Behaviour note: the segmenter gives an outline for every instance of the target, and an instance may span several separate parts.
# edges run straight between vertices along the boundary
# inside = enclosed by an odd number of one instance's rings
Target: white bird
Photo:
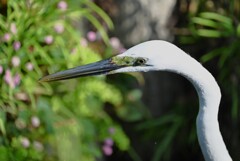
[[[60,80],[90,75],[109,74],[128,72],[136,72],[141,71],[145,72],[150,71],[167,71],[176,73],[181,75],[188,79],[194,86],[198,94],[200,107],[196,122],[197,126],[197,134],[199,143],[204,157],[206,161],[232,161],[224,142],[219,127],[218,118],[219,102],[220,104],[221,94],[220,89],[213,76],[197,61],[176,46],[168,42],[160,40],[155,40],[151,41],[145,42],[131,48],[125,52],[121,54],[105,60],[59,72],[43,77],[38,81],[44,82]]]

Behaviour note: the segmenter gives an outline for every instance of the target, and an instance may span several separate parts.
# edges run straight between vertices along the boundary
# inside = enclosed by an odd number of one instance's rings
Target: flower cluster
[[[11,72],[8,68],[5,73],[4,78],[5,82],[11,87],[9,88],[13,88],[11,89],[15,88],[18,84],[19,86],[20,80],[20,75],[18,74],[14,74],[16,75],[12,76]]]
[[[9,86],[9,87],[13,89],[20,84],[21,78],[19,73],[17,73],[13,75],[13,74],[10,69],[6,69],[4,76],[4,80]],[[17,56],[13,56],[11,60],[12,66],[15,67],[19,67],[21,62],[20,58]],[[3,66],[0,66],[0,73],[1,75],[4,71],[4,70]]]
[[[31,146],[38,151],[42,151],[44,148],[43,144],[40,142],[35,140],[32,142],[30,141],[28,137],[22,136],[20,138],[20,142],[23,148],[30,148],[30,146]],[[17,129],[22,130],[26,128],[27,127],[27,123],[22,119],[21,118],[17,118],[15,121],[15,127],[16,125]],[[39,127],[41,123],[39,118],[36,116],[32,116],[30,122],[30,127],[37,128]]]
[[[112,147],[114,143],[112,139],[110,138],[106,138],[102,147],[102,150],[105,155],[108,156],[112,155],[113,151]]]
[[[42,84],[37,81],[41,76],[66,66],[73,59],[82,63],[86,63],[90,60],[94,60],[99,57],[97,54],[99,50],[103,51],[112,52],[111,47],[102,44],[108,39],[101,37],[101,33],[96,30],[87,32],[84,37],[75,30],[75,26],[70,21],[74,20],[77,14],[75,14],[76,8],[69,8],[75,3],[69,3],[65,0],[57,0],[50,4],[46,2],[42,1],[37,2],[33,1],[26,1],[27,6],[20,5],[13,0],[10,0],[8,13],[0,18],[1,22],[4,21],[4,26],[0,36],[0,49],[5,53],[0,57],[3,58],[7,54],[7,58],[2,59],[0,66],[1,89],[4,90],[1,98],[0,105],[6,107],[3,112],[2,117],[3,125],[0,129],[0,133],[4,133],[0,140],[6,140],[7,145],[1,146],[1,151],[8,151],[9,147],[14,149],[14,151],[9,151],[9,156],[15,156],[14,152],[19,152],[15,159],[24,158],[23,160],[29,158],[38,158],[35,160],[42,160],[46,155],[46,158],[59,158],[59,154],[55,153],[47,155],[44,150],[48,152],[53,150],[57,147],[64,147],[66,143],[51,141],[50,136],[54,141],[57,136],[53,132],[58,121],[58,116],[65,120],[69,119],[65,115],[55,110],[61,103],[67,106],[60,109],[68,108],[69,112],[75,111],[71,105],[66,102],[70,96],[73,104],[77,104],[80,100],[74,95],[81,96],[81,106],[89,106],[88,101],[88,94],[92,98],[96,96],[100,99],[93,99],[94,106],[103,106],[103,102],[109,102],[115,106],[117,102],[121,102],[121,95],[117,88],[110,86],[103,80],[99,80],[87,82],[86,91],[74,93],[69,93],[68,88],[63,89],[63,93],[59,95],[58,90],[55,95],[49,97],[49,92],[54,90],[52,84]],[[99,148],[104,155],[108,156],[112,155],[114,145],[120,147],[118,141],[116,145],[114,138],[115,130],[119,133],[119,130],[112,127],[101,136],[102,141],[102,145],[93,148]],[[122,46],[120,42],[117,38],[111,38],[110,43],[114,49],[120,50]],[[77,109],[73,114],[77,118],[80,114],[83,119],[88,116],[84,111]],[[106,97],[97,92],[88,92],[94,89],[98,89],[100,87],[98,91],[106,88]],[[82,126],[85,122],[76,121],[76,125],[68,122],[67,125],[76,126]],[[77,88],[83,86],[74,82],[70,87]],[[111,119],[107,113],[105,118],[97,116],[103,121]],[[69,51],[76,54],[68,57],[65,54]],[[80,135],[85,137],[89,134],[83,131]],[[82,151],[82,155],[89,156],[88,152]],[[91,158],[96,158],[96,154],[92,151]],[[70,34],[77,34],[73,37],[66,37]],[[104,124],[100,125],[105,129],[108,124]],[[120,139],[126,137],[123,135],[118,135]],[[97,122],[89,119],[93,125]],[[66,128],[58,126],[59,130]],[[66,154],[64,160],[69,160]],[[67,64],[60,63],[67,60]],[[80,6],[87,10],[85,5]],[[96,138],[94,133],[92,139]],[[111,99],[114,93],[114,100]],[[58,64],[56,69],[54,64]],[[69,131],[70,135],[74,131]],[[93,16],[99,13],[95,12]],[[90,141],[85,144],[89,145]],[[90,15],[94,7],[90,11]],[[111,95],[110,99],[107,95]],[[90,127],[95,129],[95,126]],[[5,16],[7,18],[1,19]],[[29,19],[31,21],[24,21]],[[82,2],[78,4],[86,3]]]
[[[107,156],[108,156],[112,155],[113,151],[112,146],[113,148],[114,142],[112,139],[113,138],[106,138],[104,141],[102,148],[103,153]],[[115,129],[112,127],[111,126],[108,130],[109,134],[113,135],[115,133]]]
[[[21,78],[19,73],[13,74],[9,67],[5,71],[4,77],[4,81],[9,85],[9,87],[13,89],[14,88],[20,84],[20,82]],[[1,40],[4,42],[10,42],[13,37],[15,37],[18,32],[18,30],[16,24],[17,23],[11,22],[9,26],[9,32],[6,32],[3,36]],[[17,56],[13,56],[11,60],[12,67],[16,67],[15,68],[20,66],[21,62],[20,58]],[[20,41],[16,40],[14,41],[13,42],[12,46],[14,50],[14,51],[18,51],[21,47],[21,45]],[[0,66],[0,74],[4,73],[4,66]]]
[[[11,22],[13,23],[10,23],[9,28],[9,32],[6,32],[1,39],[3,42],[10,42],[11,39],[16,36],[18,32],[17,27],[15,22]],[[19,44],[19,41],[15,41],[17,42],[17,46],[18,48],[17,49],[13,48],[16,50],[18,50],[21,46],[21,44]],[[13,45],[14,47],[14,44]]]
[[[23,148],[29,148],[31,145],[31,141],[26,137],[21,137],[20,140],[20,142]],[[34,140],[32,144],[33,148],[37,150],[38,151],[42,151],[44,148],[43,144],[41,142]]]
[[[125,49],[123,44],[121,42],[117,37],[111,37],[109,43],[110,41],[110,44],[112,48],[114,51],[114,52],[118,53],[122,53],[126,51],[126,49]],[[101,39],[100,35],[98,35],[100,34],[93,31],[89,31],[88,33],[87,31],[86,37],[89,42],[94,42]],[[87,45],[85,44],[88,44],[84,42],[86,42],[86,39],[82,40],[84,41],[81,40],[81,44]]]

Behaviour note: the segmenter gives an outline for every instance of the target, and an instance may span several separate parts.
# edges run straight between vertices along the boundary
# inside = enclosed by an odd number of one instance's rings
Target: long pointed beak
[[[114,63],[113,63],[111,58],[108,59],[104,60],[103,60],[93,63],[81,66],[62,71],[52,74],[45,76],[39,79],[39,82],[46,82],[62,80],[69,79],[73,78],[86,76],[93,75],[107,74],[109,72],[120,68],[124,66],[120,66]]]

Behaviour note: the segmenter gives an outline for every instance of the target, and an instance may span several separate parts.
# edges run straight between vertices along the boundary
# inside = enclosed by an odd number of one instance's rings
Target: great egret
[[[188,79],[194,86],[198,94],[200,106],[196,122],[197,126],[197,134],[199,143],[203,154],[206,161],[230,161],[232,160],[228,152],[220,132],[218,120],[218,112],[221,95],[220,89],[213,76],[198,62],[176,46],[168,42],[160,40],[154,40],[152,41],[145,42],[131,48],[125,52],[121,54],[108,59],[70,69],[46,76],[40,79],[41,82],[55,81],[90,75],[109,74],[128,72],[134,72],[141,71],[145,72],[150,71],[156,71],[160,70],[173,72],[181,75]]]

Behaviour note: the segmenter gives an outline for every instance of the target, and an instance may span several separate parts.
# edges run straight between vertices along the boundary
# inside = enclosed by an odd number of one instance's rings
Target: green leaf
[[[115,132],[113,136],[112,136],[114,140],[119,148],[119,149],[125,151],[123,150],[128,150],[130,145],[130,141],[127,136],[121,128],[122,127],[117,127],[115,130]]]
[[[240,24],[238,24],[237,29],[237,36],[240,37]]]
[[[179,128],[181,124],[180,122],[176,122],[172,127],[169,127],[169,129],[167,133],[168,134],[164,136],[164,139],[163,137],[159,143],[157,143],[157,145],[156,150],[151,160],[152,161],[157,161],[161,160],[164,154],[165,153],[169,150],[166,150],[170,147],[171,143],[173,140],[175,135],[177,135],[177,131]]]
[[[170,114],[163,116],[159,118],[154,119],[146,121],[145,122],[138,125],[137,128],[139,130],[147,129],[152,128],[166,124],[170,122],[173,122],[178,116],[175,114]]]
[[[227,48],[225,47],[220,47],[222,48],[218,48],[210,52],[209,52],[201,57],[201,62],[206,62],[216,57],[221,55],[222,54],[226,53],[227,52]]]
[[[8,161],[9,157],[8,156],[8,148],[3,146],[0,146],[0,152],[1,156],[0,154],[0,160],[3,161]]]
[[[6,114],[1,108],[0,113],[0,129],[3,135],[6,135],[5,122],[6,124]]]
[[[101,17],[111,30],[112,29],[113,29],[114,26],[112,21],[108,15],[99,7],[94,3],[90,1],[86,1],[86,5],[87,5],[95,12]]]
[[[198,17],[195,17],[191,19],[193,23],[204,26],[209,27],[216,28],[216,30],[219,26],[219,24],[212,20]]]
[[[211,12],[202,12],[201,14],[200,12],[200,17],[208,19],[216,20],[217,21],[230,25],[232,24],[232,19],[228,17],[221,15],[217,13]]]
[[[200,36],[214,38],[220,38],[222,36],[222,32],[216,30],[206,29],[199,29],[195,32]]]

